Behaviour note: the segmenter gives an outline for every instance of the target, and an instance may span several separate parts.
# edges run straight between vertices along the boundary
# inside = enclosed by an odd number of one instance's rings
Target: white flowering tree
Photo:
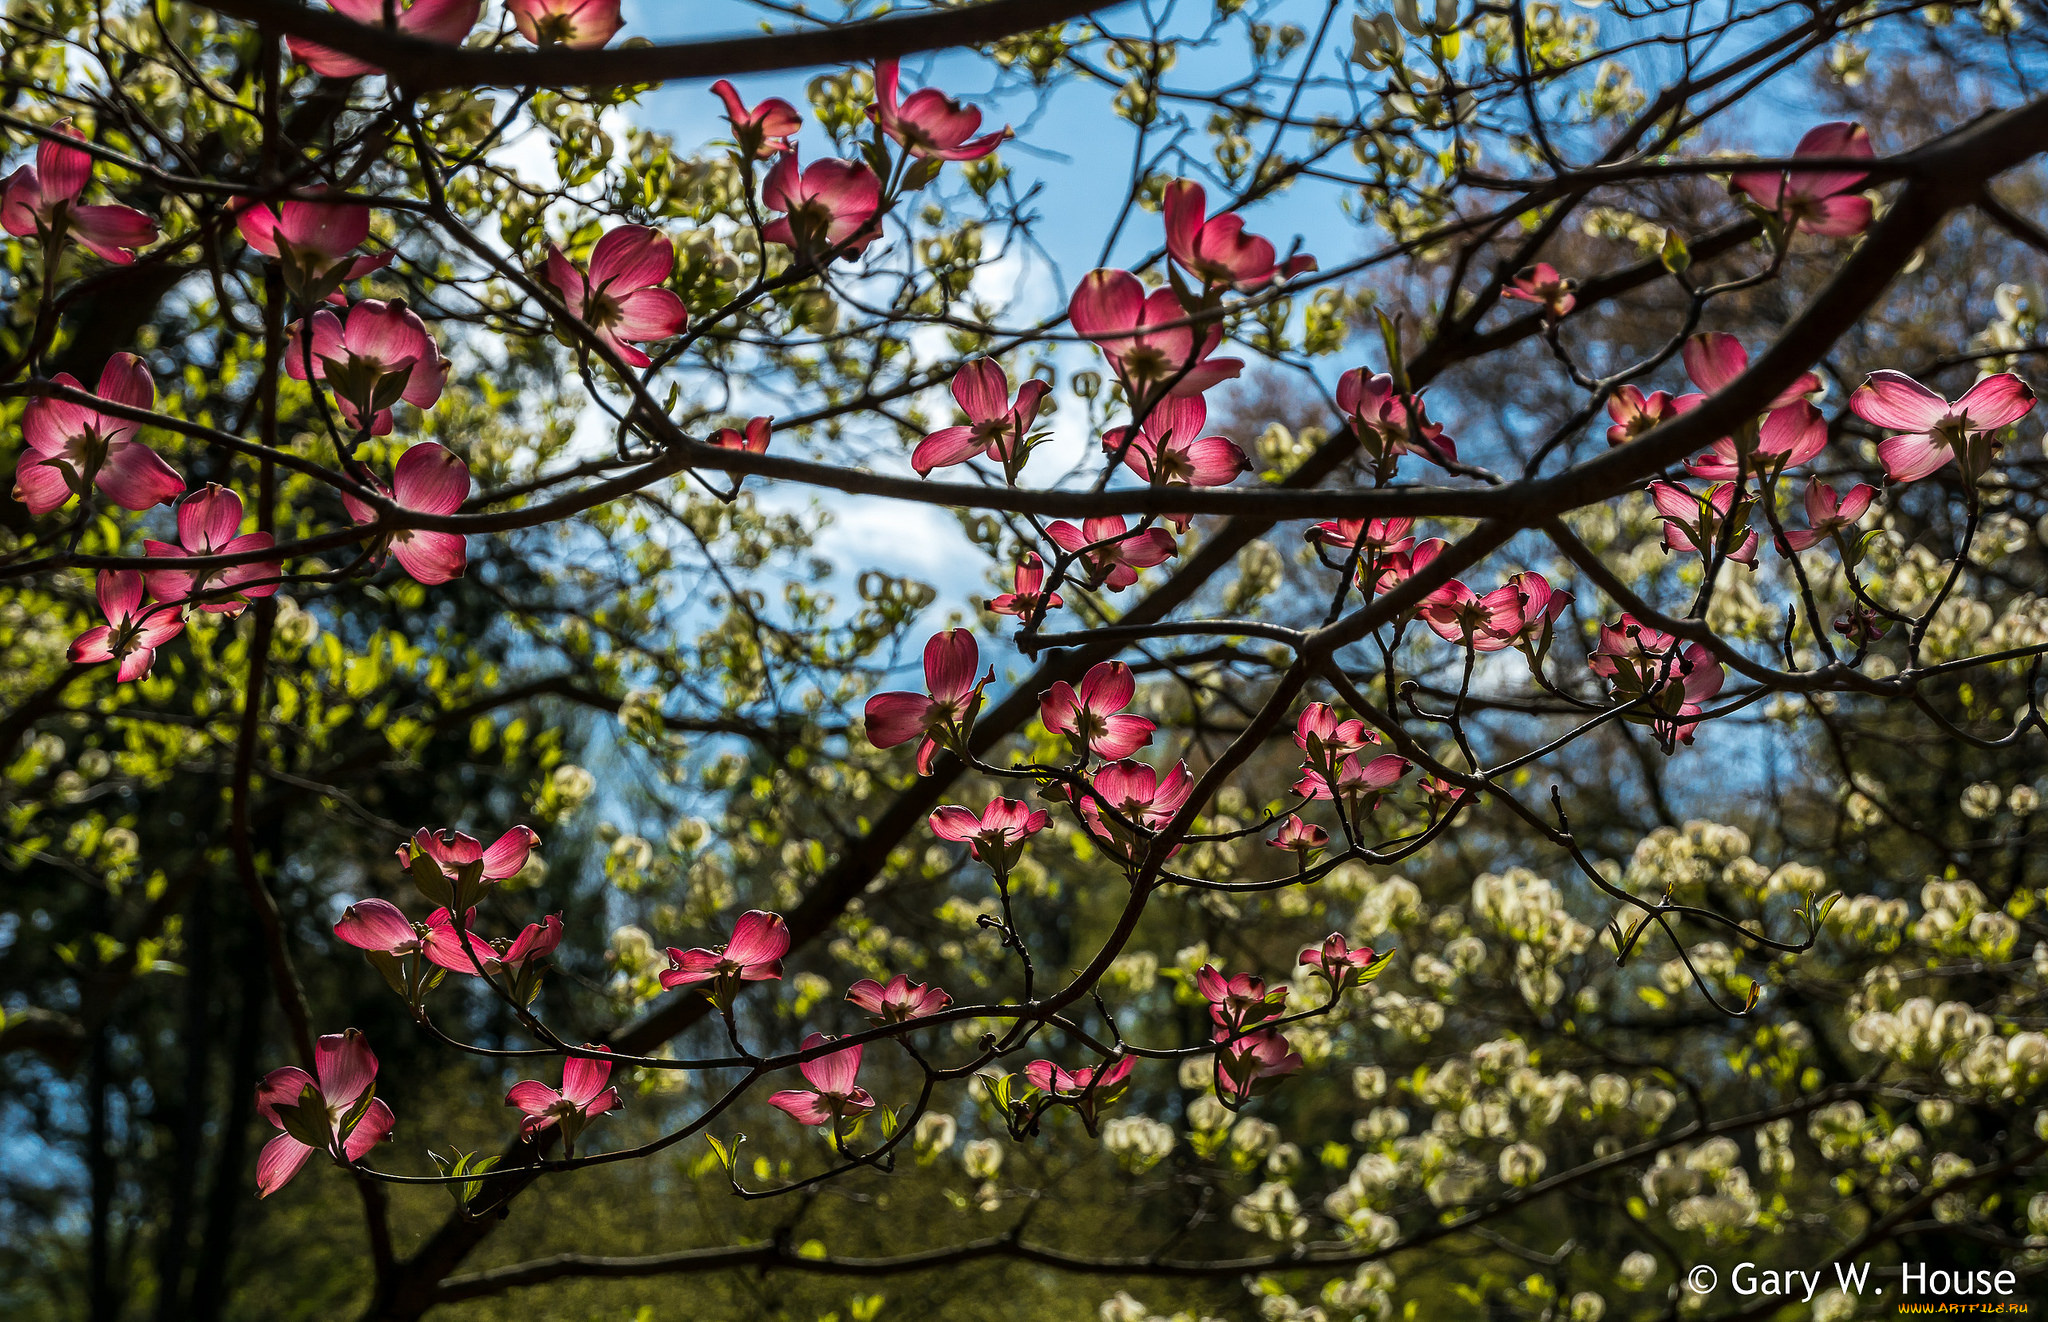
[[[1766,1318],[1792,1313],[1693,1272],[1873,1265],[1890,1298],[1834,1284],[1796,1307],[1836,1322],[1896,1306],[1907,1261],[2033,1279],[2048,1261],[2041,859],[2044,458],[2035,395],[2048,109],[2039,6],[1313,3],[733,5],[746,36],[687,34],[618,0],[65,0],[7,12],[0,398],[16,479],[0,517],[0,722],[9,887],[0,916],[5,1302],[19,1316],[674,1316]]]

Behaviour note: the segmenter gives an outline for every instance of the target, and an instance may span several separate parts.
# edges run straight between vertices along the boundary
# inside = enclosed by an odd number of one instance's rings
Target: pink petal
[[[1683,348],[1682,357],[1690,379],[1705,392],[1711,394],[1723,389],[1748,367],[1748,355],[1734,336],[1719,332],[1707,332],[1690,337]]]
[[[307,1087],[316,1087],[313,1078],[302,1069],[287,1066],[270,1072],[259,1084],[255,1099],[257,1112],[264,1120],[274,1125],[279,1125],[275,1108],[280,1105],[296,1105]]]
[[[539,844],[539,837],[530,828],[520,825],[507,830],[482,855],[482,877],[488,880],[500,880],[514,876],[525,867],[530,850]]]
[[[1184,267],[1192,266],[1195,253],[1195,242],[1207,213],[1205,191],[1198,182],[1178,177],[1167,185],[1162,198],[1166,242],[1169,253]]]
[[[1812,204],[1809,213],[1800,220],[1800,229],[1817,235],[1838,237],[1859,234],[1868,229],[1874,216],[1874,208],[1870,197],[1855,193],[1843,193]]]
[[[952,426],[927,434],[914,450],[911,459],[914,470],[921,476],[926,476],[934,469],[962,463],[984,452],[987,446],[974,428],[967,426]]]
[[[610,1060],[570,1057],[565,1062],[562,1094],[581,1108],[585,1108],[605,1090],[614,1064]]]
[[[965,696],[972,688],[979,661],[978,649],[972,634],[964,629],[952,629],[933,636],[927,643],[924,652],[924,666],[931,697],[942,702],[954,702]]]
[[[136,209],[119,205],[73,207],[69,214],[70,230],[86,248],[107,261],[124,265],[134,261],[134,251],[156,240],[158,228],[154,220]]]
[[[413,5],[400,16],[400,28],[409,34],[426,39],[451,44],[459,44],[475,25],[481,8],[481,0],[414,0]]]
[[[864,1048],[857,1045],[842,1049],[802,1063],[799,1068],[804,1077],[821,1093],[844,1096],[852,1091],[856,1083]],[[802,1049],[808,1051],[832,1041],[820,1033],[812,1033],[803,1040]]]
[[[1802,464],[1820,453],[1827,441],[1827,427],[1824,417],[1811,403],[1802,400],[1771,410],[1759,429],[1759,451],[1766,456],[1783,456],[1787,467]]]
[[[652,342],[667,338],[681,331],[688,323],[688,308],[681,297],[666,288],[645,288],[631,292],[619,300],[620,317],[614,328],[616,334],[625,339],[641,342]]]
[[[791,937],[787,925],[780,915],[765,911],[753,910],[745,913],[738,919],[725,952],[725,959],[740,965],[764,964],[779,960],[790,949]]]
[[[334,260],[347,255],[368,238],[370,226],[370,209],[364,205],[295,199],[283,202],[274,228],[274,238],[281,238],[295,248]],[[245,225],[242,232],[253,244],[256,240]]]
[[[370,299],[357,303],[349,310],[342,342],[351,354],[390,367],[429,356],[435,351],[422,320],[401,303]]]
[[[523,1080],[512,1086],[507,1095],[507,1103],[534,1117],[541,1117],[563,1099],[563,1095],[544,1083],[536,1080]],[[544,1123],[554,1123],[551,1116]]]
[[[412,924],[396,906],[382,899],[370,898],[350,905],[333,930],[341,940],[359,949],[392,952],[412,948],[420,940]]]
[[[461,577],[466,567],[466,541],[460,534],[428,530],[408,530],[394,536],[391,551],[407,574],[422,585],[433,586]]]
[[[665,282],[674,270],[673,246],[669,240],[648,226],[628,225],[615,228],[600,238],[592,252],[589,267],[592,286],[608,288],[616,296]]]
[[[867,739],[875,748],[884,749],[897,746],[923,733],[931,702],[925,695],[899,691],[874,695],[867,700],[864,713]]]
[[[96,576],[97,599],[107,619],[118,626],[132,619],[140,608],[143,598],[143,578],[139,572],[102,570]]]
[[[122,655],[116,674],[117,682],[124,683],[135,681],[147,675],[153,666],[154,650],[148,646],[136,644]]]
[[[1122,711],[1135,696],[1135,675],[1129,666],[1119,661],[1108,661],[1093,666],[1084,677],[1079,693],[1081,704],[1093,712],[1103,713]]]
[[[818,1093],[808,1090],[785,1090],[774,1093],[767,1099],[769,1104],[784,1111],[799,1122],[806,1125],[824,1125],[833,1118],[830,1106]]]
[[[377,1071],[377,1062],[362,1034],[354,1029],[340,1034],[324,1035],[315,1043],[315,1070],[321,1091],[331,1106],[344,1109],[352,1105],[374,1082]]]
[[[209,483],[205,488],[182,501],[178,506],[177,517],[180,541],[187,550],[203,553],[215,553],[237,537],[243,514],[243,503],[235,492],[218,484]]]
[[[1794,156],[1852,157],[1873,158],[1874,151],[1866,131],[1860,124],[1838,121],[1818,125],[1803,135],[1794,152]],[[1812,171],[1793,173],[1794,186],[1809,197],[1824,197],[1840,193],[1864,180],[1868,175],[1861,171]]]
[[[1878,426],[1898,431],[1923,432],[1931,430],[1950,414],[1950,407],[1945,399],[1905,374],[1889,369],[1870,374],[1865,384],[1853,393],[1850,400],[1851,409],[1861,418]]]
[[[956,805],[945,805],[934,811],[928,819],[928,823],[935,834],[944,839],[963,842],[971,840],[982,831],[982,821],[967,808]]]
[[[93,167],[92,157],[66,139],[83,142],[83,136],[66,118],[54,126],[60,137],[43,138],[38,142],[35,166],[44,200],[52,203],[74,199],[89,182]]]
[[[446,515],[455,513],[469,494],[471,476],[464,462],[438,443],[424,442],[410,448],[398,461],[393,471],[393,488],[397,503],[407,509],[427,514]]]
[[[546,279],[556,290],[571,313],[581,317],[588,294],[588,282],[584,273],[551,243],[544,269]]]
[[[260,1152],[257,1165],[257,1187],[260,1197],[267,1197],[289,1182],[303,1166],[313,1149],[286,1133],[280,1133],[267,1142]]]
[[[184,480],[159,456],[141,442],[130,441],[111,444],[104,462],[95,476],[95,485],[114,503],[129,510],[141,510],[172,501],[185,490]]]
[[[1977,382],[1956,403],[1954,412],[1967,415],[1972,429],[1993,430],[2011,423],[2026,415],[2034,406],[2035,394],[2017,375],[2008,372],[1989,376]]]
[[[351,1161],[358,1161],[390,1134],[395,1125],[395,1116],[387,1104],[379,1097],[371,1101],[343,1144],[344,1155]]]
[[[1954,459],[1956,453],[1949,445],[1936,442],[1926,433],[1909,433],[1891,437],[1878,445],[1878,454],[1890,480],[1902,483],[1917,481],[1934,473]]]
[[[153,379],[143,361],[135,354],[123,352],[110,357],[103,370],[94,392],[102,399],[140,409],[148,409],[154,406],[156,394]]]
[[[1092,742],[1092,750],[1100,757],[1114,759],[1126,759],[1149,742],[1156,727],[1151,720],[1131,714],[1117,714],[1109,717],[1106,722],[1107,731]]]
[[[1070,302],[1069,316],[1077,332],[1092,339],[1100,339],[1131,330],[1137,325],[1145,300],[1143,286],[1131,272],[1120,270],[1096,269],[1084,276]]]
[[[971,420],[977,423],[993,422],[1002,419],[1007,413],[1011,402],[1007,377],[1000,365],[990,358],[982,358],[963,366],[953,379],[951,388],[956,401]]]
[[[50,461],[32,447],[24,451],[17,464],[14,494],[28,509],[31,515],[39,517],[65,505],[74,495],[67,473],[68,467]]]

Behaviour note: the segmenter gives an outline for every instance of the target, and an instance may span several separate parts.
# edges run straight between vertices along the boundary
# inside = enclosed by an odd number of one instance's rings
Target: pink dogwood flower
[[[1067,735],[1079,751],[1109,760],[1125,759],[1150,742],[1156,723],[1125,711],[1135,696],[1136,680],[1129,666],[1119,660],[1096,663],[1084,676],[1078,691],[1064,680],[1055,682],[1041,697],[1041,718],[1048,730]]]
[[[1306,948],[1301,953],[1297,964],[1315,969],[1331,986],[1333,997],[1340,994],[1350,986],[1364,980],[1367,973],[1380,958],[1370,946],[1351,947],[1342,934],[1332,932],[1317,946]]]
[[[872,978],[861,979],[850,986],[845,999],[866,1012],[880,1025],[900,1023],[937,1013],[951,1004],[951,996],[939,987],[910,982],[906,975],[898,974],[884,984]]]
[[[1014,570],[1014,590],[989,599],[986,605],[991,612],[1004,615],[1024,617],[1062,606],[1064,602],[1057,592],[1047,592],[1044,588],[1045,573],[1042,562],[1034,552],[1026,552]]]
[[[799,1069],[811,1088],[778,1091],[768,1098],[769,1104],[780,1109],[807,1127],[832,1124],[836,1129],[845,1121],[874,1109],[875,1099],[857,1083],[864,1047],[853,1045],[800,1063]],[[807,1052],[837,1040],[815,1032],[805,1037],[800,1048]]]
[[[458,46],[476,24],[482,0],[328,0],[332,9],[362,25],[382,28],[387,2],[395,9],[397,30],[410,37]],[[292,56],[322,77],[345,78],[382,73],[381,68],[356,57],[289,35],[286,42]]]
[[[599,1115],[623,1106],[616,1088],[607,1085],[614,1063],[608,1059],[572,1056],[565,1059],[560,1090],[533,1079],[516,1082],[507,1093],[506,1102],[524,1113],[520,1126],[520,1139],[528,1141],[552,1126],[560,1130],[564,1156],[573,1156],[575,1142],[586,1125]],[[585,1043],[584,1050],[609,1054],[609,1047]]]
[[[396,1120],[387,1103],[373,1095],[378,1064],[361,1032],[353,1029],[320,1037],[315,1044],[315,1075],[293,1066],[269,1072],[256,1091],[258,1115],[282,1131],[263,1147],[257,1161],[258,1195],[267,1197],[290,1181],[315,1149],[324,1152],[343,1165],[359,1160],[392,1131]]]
[[[1309,862],[1328,845],[1328,831],[1320,827],[1306,822],[1298,815],[1290,814],[1281,824],[1275,835],[1265,842],[1270,846],[1298,854],[1304,864]]]
[[[507,0],[507,10],[521,36],[541,49],[556,45],[580,49],[602,48],[624,25],[620,0]]]
[[[787,925],[779,914],[754,909],[740,916],[727,943],[719,948],[667,949],[672,966],[658,975],[662,986],[670,989],[710,982],[709,995],[722,1008],[728,1008],[741,983],[781,979],[782,960],[792,941]]]
[[[1354,754],[1382,741],[1377,733],[1366,728],[1362,720],[1356,718],[1340,720],[1330,704],[1317,702],[1308,704],[1298,717],[1294,740],[1312,765],[1323,767],[1333,766],[1337,760]]]
[[[1465,788],[1435,776],[1427,776],[1418,781],[1417,788],[1427,799],[1432,817],[1438,816],[1466,797],[1469,791]]]
[[[1284,1036],[1277,1030],[1259,1030],[1243,1036],[1232,1037],[1228,1030],[1219,1029],[1216,1036],[1218,1047],[1215,1060],[1215,1085],[1218,1098],[1233,1109],[1277,1085],[1278,1081],[1300,1070],[1305,1062],[1300,1054],[1292,1050]]]
[[[974,138],[983,116],[980,110],[962,104],[934,88],[920,89],[899,101],[900,63],[894,59],[878,62],[875,73],[877,103],[867,106],[866,114],[884,133],[915,157],[955,161],[975,160],[988,155],[1013,133],[1008,127]]]
[[[1862,606],[1857,606],[1834,618],[1831,625],[1835,631],[1856,646],[1865,647],[1884,636],[1889,630],[1889,622],[1873,610]]]
[[[1374,458],[1381,472],[1389,476],[1400,454],[1416,454],[1440,466],[1457,461],[1456,443],[1444,433],[1443,426],[1429,422],[1421,396],[1400,394],[1390,374],[1369,374],[1366,368],[1354,368],[1341,375],[1336,392],[1337,404],[1351,425],[1362,447]]]
[[[356,256],[355,251],[369,237],[370,207],[356,203],[293,199],[280,203],[274,212],[268,204],[249,204],[236,212],[237,228],[250,247],[280,263],[287,285],[305,302],[340,301],[339,286],[389,265],[396,253]]]
[[[394,904],[374,897],[349,905],[333,929],[338,939],[363,951],[402,995],[406,992],[398,962],[416,953],[440,969],[468,976],[497,972],[500,965],[499,951],[474,930],[475,908],[466,911],[462,933],[458,934],[449,908],[437,907],[423,924],[415,924]]]
[[[1220,435],[1202,436],[1207,416],[1206,404],[1200,395],[1172,396],[1154,402],[1146,412],[1141,428],[1120,427],[1107,430],[1101,444],[1111,457],[1121,456],[1123,463],[1147,485],[1173,487],[1210,487],[1227,485],[1251,467],[1248,458],[1235,443]],[[1166,515],[1167,519],[1184,532],[1192,518],[1187,515]]]
[[[549,244],[545,279],[556,289],[571,315],[591,329],[596,339],[624,364],[635,368],[651,366],[652,359],[634,344],[658,342],[677,334],[688,324],[688,310],[682,299],[665,285],[674,271],[674,247],[669,239],[647,226],[622,225],[604,234],[593,247],[587,270]]]
[[[538,994],[542,972],[548,959],[559,946],[563,936],[563,923],[560,914],[547,915],[540,923],[528,924],[498,956],[498,962],[512,978],[511,996],[521,1004],[527,1004]]]
[[[1510,639],[1514,644],[1539,656],[1547,652],[1554,623],[1575,598],[1572,592],[1554,589],[1542,574],[1532,571],[1521,571],[1509,576],[1507,586],[1520,595],[1522,601],[1521,620]]]
[[[1132,853],[1140,840],[1125,823],[1129,822],[1146,835],[1166,827],[1187,801],[1194,784],[1184,762],[1178,762],[1163,776],[1152,766],[1130,759],[1102,765],[1092,777],[1093,795],[1080,795],[1079,812],[1091,833]],[[1115,820],[1103,812],[1104,803],[1123,819]]]
[[[1825,419],[1814,405],[1802,399],[1771,410],[1756,431],[1756,440],[1745,459],[1735,439],[1729,436],[1716,441],[1709,451],[1688,462],[1686,468],[1693,476],[1713,480],[1733,479],[1742,471],[1754,474],[1772,475],[1816,457],[1825,447],[1829,435]]]
[[[367,299],[348,307],[344,318],[324,309],[312,313],[309,338],[305,323],[295,326],[285,353],[285,369],[294,380],[323,380],[330,388],[349,427],[387,436],[394,429],[393,408],[401,400],[423,410],[434,406],[444,390],[449,368],[422,319],[401,300]]]
[[[85,248],[113,264],[133,263],[137,250],[156,240],[158,225],[143,212],[123,205],[79,205],[77,200],[91,180],[94,166],[92,155],[64,140],[85,140],[67,117],[53,125],[54,136],[39,141],[34,164],[20,166],[0,186],[0,226],[16,237],[36,237],[52,257],[67,237],[74,237]]]
[[[869,697],[865,707],[866,734],[871,745],[883,750],[920,737],[916,765],[919,775],[928,775],[941,748],[964,753],[969,732],[983,700],[983,688],[994,679],[993,667],[977,682],[974,675],[979,666],[978,646],[969,630],[953,629],[930,637],[923,652],[928,694],[903,691],[885,692]]]
[[[1526,599],[1522,590],[1512,582],[1481,596],[1460,580],[1453,579],[1430,593],[1417,608],[1417,617],[1441,638],[1487,653],[1504,649],[1514,643],[1525,626]]]
[[[1207,216],[1205,191],[1199,183],[1184,178],[1171,181],[1162,194],[1167,253],[1179,266],[1211,288],[1250,291],[1269,283],[1276,275],[1284,279],[1316,269],[1315,258],[1303,254],[1277,265],[1274,244],[1261,236],[1245,233],[1243,218],[1233,211]]]
[[[1070,1071],[1049,1060],[1036,1060],[1028,1064],[1024,1072],[1029,1083],[1057,1103],[1073,1107],[1089,1133],[1094,1133],[1097,1119],[1104,1108],[1115,1103],[1127,1088],[1128,1079],[1136,1063],[1135,1057],[1121,1056],[1104,1066],[1081,1066]]]
[[[1606,434],[1610,446],[1617,446],[1633,440],[1703,402],[1704,395],[1692,394],[1675,397],[1662,390],[1646,393],[1633,385],[1623,385],[1607,400],[1606,409],[1613,422]]]
[[[1312,800],[1332,800],[1343,803],[1355,815],[1371,811],[1384,791],[1396,784],[1410,767],[1409,760],[1389,752],[1364,762],[1356,755],[1344,757],[1338,764],[1333,775],[1308,767],[1293,787],[1295,793]]]
[[[1078,554],[1092,581],[1114,593],[1136,584],[1139,570],[1159,565],[1175,555],[1176,547],[1172,534],[1160,527],[1133,532],[1122,515],[1085,519],[1080,527],[1064,520],[1051,523],[1045,530],[1052,541],[1064,550]]]
[[[880,181],[863,162],[830,158],[800,168],[798,153],[793,147],[780,156],[763,182],[761,200],[768,209],[784,214],[761,228],[762,241],[787,247],[811,261],[835,252],[849,260],[861,254],[879,235],[878,227],[871,226],[880,208]]]
[[[1223,380],[1237,377],[1244,367],[1241,359],[1211,357],[1223,338],[1221,325],[1211,325],[1198,333],[1173,291],[1164,288],[1148,294],[1136,276],[1125,270],[1097,269],[1084,276],[1070,301],[1069,316],[1076,331],[1096,344],[1122,381],[1133,406],[1139,406],[1161,390],[1173,395],[1198,395]]]
[[[1429,538],[1416,543],[1410,549],[1395,551],[1377,559],[1371,565],[1361,564],[1358,572],[1361,585],[1369,581],[1374,595],[1385,594],[1424,568],[1448,547],[1448,543],[1440,538]]]
[[[1806,171],[1786,170],[1750,170],[1732,175],[1730,190],[1745,197],[1789,226],[1819,235],[1840,236],[1859,234],[1869,226],[1874,212],[1870,198],[1852,190],[1867,177],[1866,171],[1835,169]],[[1866,132],[1859,124],[1832,121],[1808,131],[1796,146],[1794,156],[1871,158],[1874,154]]]
[[[424,442],[410,447],[394,466],[391,489],[375,482],[376,489],[405,510],[432,516],[456,514],[469,493],[470,473],[463,461],[437,442]],[[463,534],[429,529],[399,528],[384,535],[383,541],[405,571],[419,583],[432,586],[460,577],[466,568],[466,543]],[[345,493],[341,502],[357,525],[373,524],[380,516],[373,507]],[[383,552],[381,547],[375,554],[380,563]]]
[[[1804,496],[1804,505],[1809,525],[1807,529],[1786,529],[1779,547],[1781,551],[1792,553],[1803,551],[1855,525],[1869,509],[1877,493],[1869,484],[1857,484],[1844,496],[1839,497],[1833,487],[1817,480],[1808,482]]]
[[[394,851],[398,861],[430,901],[448,908],[462,907],[465,911],[492,885],[517,875],[526,866],[531,850],[541,845],[539,835],[524,825],[514,825],[486,849],[478,840],[459,831],[422,828]]]
[[[137,511],[171,501],[185,490],[185,483],[167,463],[137,437],[140,424],[101,413],[90,406],[47,396],[35,396],[25,405],[21,423],[25,448],[18,462],[13,493],[36,517],[52,512],[95,487],[117,506]],[[105,364],[94,393],[107,402],[145,410],[154,408],[155,385],[145,365],[134,354],[116,353]],[[75,390],[83,388],[74,377],[60,372],[53,383]]]
[[[933,832],[941,838],[968,844],[974,857],[988,866],[1000,876],[1006,876],[1021,858],[1025,841],[1049,824],[1050,814],[1043,810],[1034,810],[1021,801],[997,797],[992,799],[978,818],[970,809],[956,805],[943,805],[930,815],[928,823]]]
[[[1722,482],[1710,487],[1704,497],[1680,483],[1660,481],[1651,484],[1649,490],[1664,525],[1664,542],[1667,549],[1694,552],[1707,562],[1716,554],[1754,569],[1760,536],[1751,528],[1731,550],[1726,547],[1733,534],[1723,530],[1731,528],[1739,532],[1747,527],[1753,496],[1744,495],[1738,505],[1735,482]]]
[[[727,428],[718,429],[709,439],[709,444],[717,447],[759,454],[766,453],[769,445],[773,421],[772,417],[759,416],[749,419],[743,429]]]
[[[1905,374],[1885,369],[1871,374],[1851,396],[1850,407],[1859,417],[1893,434],[1879,444],[1878,453],[1890,481],[1901,483],[1918,481],[1957,459],[1967,482],[1972,485],[1987,471],[1998,446],[1990,434],[2024,417],[2034,407],[2035,393],[2016,374],[2001,373],[1978,380],[1960,399],[1950,402]]]
[[[1371,551],[1404,551],[1413,545],[1412,533],[1414,518],[1397,518],[1369,520],[1341,519],[1315,524],[1305,535],[1307,540],[1347,551],[1359,546]]]
[[[228,488],[212,483],[181,501],[176,512],[180,546],[146,539],[143,545],[150,562],[174,561],[188,557],[236,554],[272,549],[273,534],[262,531],[239,533],[244,511],[240,496]],[[150,594],[162,602],[178,602],[209,592],[235,588],[234,596],[199,602],[196,609],[231,617],[239,614],[251,600],[276,594],[280,567],[277,561],[262,561],[203,571],[150,567],[145,571]]]
[[[1634,703],[1644,715],[1630,714],[1630,719],[1644,720],[1667,744],[1673,740],[1690,744],[1698,722],[1684,719],[1701,714],[1705,702],[1717,695],[1725,681],[1725,671],[1706,646],[1695,641],[1680,649],[1674,636],[1644,625],[1625,612],[1614,624],[1601,626],[1597,645],[1588,655],[1588,668],[1608,681],[1613,698]]]
[[[182,631],[185,623],[177,609],[162,604],[144,608],[144,578],[138,571],[98,571],[97,598],[108,623],[88,629],[71,644],[67,658],[78,665],[117,661],[117,682],[127,683],[145,676],[152,667],[156,651]]]
[[[985,454],[1001,461],[1007,478],[1014,479],[1028,452],[1036,419],[1051,386],[1043,380],[1033,377],[1021,383],[1013,403],[1006,373],[994,359],[983,357],[963,366],[952,379],[951,392],[969,423],[941,428],[926,435],[915,449],[910,462],[920,476],[927,476],[935,468],[951,466]]]
[[[1576,305],[1575,291],[1577,282],[1560,274],[1550,263],[1539,262],[1520,271],[1502,291],[1503,298],[1539,304],[1544,322],[1553,324],[1569,314]]]
[[[729,81],[720,78],[710,89],[725,105],[735,144],[743,157],[764,160],[795,149],[791,140],[802,126],[801,116],[788,102],[780,98],[767,98],[750,109],[742,101],[737,91]]]
[[[1285,1007],[1289,994],[1287,984],[1277,984],[1269,989],[1264,980],[1254,975],[1242,973],[1227,977],[1211,964],[1205,964],[1195,975],[1195,989],[1209,1004],[1209,1013],[1216,1024],[1232,1032],[1238,1032],[1257,1022],[1278,1015]]]

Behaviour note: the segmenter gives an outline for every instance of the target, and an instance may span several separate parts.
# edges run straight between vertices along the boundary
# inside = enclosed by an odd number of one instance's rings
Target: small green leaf
[[[1682,273],[1688,269],[1691,263],[1691,257],[1688,245],[1675,229],[1666,228],[1660,254],[1660,258],[1665,268],[1675,274]]]

